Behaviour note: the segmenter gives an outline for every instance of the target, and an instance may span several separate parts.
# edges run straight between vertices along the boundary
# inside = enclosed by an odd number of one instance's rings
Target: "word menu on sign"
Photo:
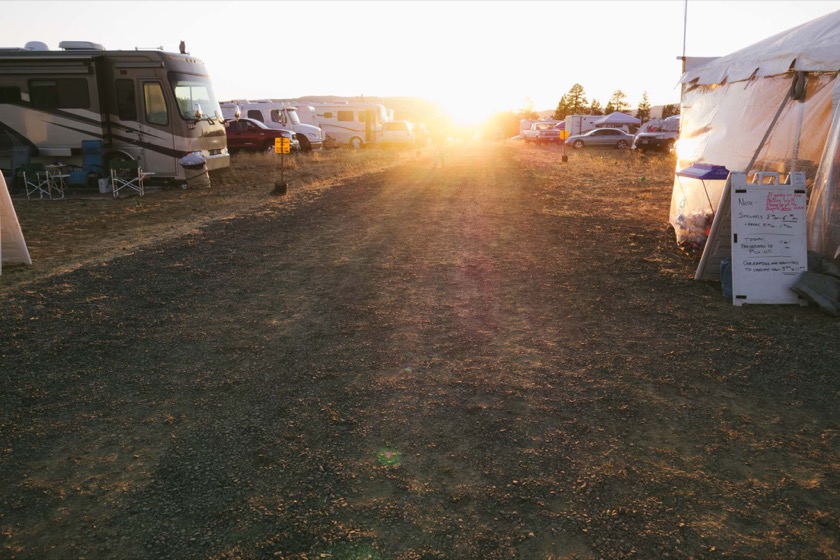
[[[767,304],[801,303],[798,295],[790,290],[807,268],[806,203],[805,173],[791,173],[787,184],[780,183],[778,173],[756,173],[749,184],[745,173],[731,173],[731,205],[733,304],[738,305],[758,303]]]

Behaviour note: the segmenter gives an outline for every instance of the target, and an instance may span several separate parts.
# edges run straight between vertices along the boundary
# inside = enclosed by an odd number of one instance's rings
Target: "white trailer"
[[[359,148],[367,144],[374,144],[381,141],[383,124],[393,120],[393,113],[386,109],[384,105],[376,103],[351,103],[297,103],[296,105],[301,121],[318,126],[322,129],[328,142]]]
[[[104,163],[114,160],[136,160],[157,179],[184,181],[187,173],[178,160],[188,154],[200,152],[209,170],[228,167],[230,162],[221,110],[203,62],[189,55],[152,50],[110,51],[98,44],[85,41],[62,41],[57,52],[38,42],[30,42],[23,48],[0,48],[0,160],[8,166],[14,147],[29,147],[33,162],[82,164],[82,140],[102,139]]]
[[[565,118],[565,126],[566,136],[569,136],[582,134],[594,129],[597,128],[594,122],[599,119],[603,118],[603,115],[570,115]]]
[[[322,149],[325,139],[322,130],[316,125],[302,122],[298,114],[296,107],[285,102],[280,102],[273,100],[234,100],[224,102],[220,105],[225,119],[234,119],[238,108],[242,117],[252,118],[261,122],[270,128],[289,130],[293,132],[300,143],[301,150],[305,152]]]

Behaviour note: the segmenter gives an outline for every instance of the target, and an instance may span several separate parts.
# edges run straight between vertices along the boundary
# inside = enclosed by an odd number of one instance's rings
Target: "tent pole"
[[[791,87],[787,93],[775,115],[757,148],[752,158],[744,172],[750,173],[765,143],[773,129],[787,103],[792,97],[793,92]]]

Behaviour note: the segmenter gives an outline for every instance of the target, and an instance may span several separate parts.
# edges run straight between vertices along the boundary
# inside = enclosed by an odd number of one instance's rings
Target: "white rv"
[[[200,152],[209,170],[227,167],[230,161],[221,111],[203,62],[189,55],[152,50],[110,51],[98,44],[84,41],[62,41],[58,51],[50,50],[41,42],[30,42],[25,48],[0,48],[0,160],[8,166],[13,146],[30,147],[33,161],[81,164],[82,140],[98,139],[103,141],[103,161],[136,160],[157,179],[184,181],[187,173],[178,160],[188,154]]]
[[[270,100],[251,101],[247,100],[233,100],[221,103],[222,115],[229,120],[234,119],[238,107],[242,117],[251,118],[262,122],[270,128],[290,130],[295,133],[296,137],[300,143],[301,150],[305,152],[321,149],[325,140],[322,130],[316,125],[301,122],[295,107],[287,103]]]
[[[383,124],[393,120],[393,114],[386,109],[384,105],[376,103],[296,103],[297,111],[302,122],[313,124],[320,127],[326,136],[327,141],[356,148],[381,141]]]

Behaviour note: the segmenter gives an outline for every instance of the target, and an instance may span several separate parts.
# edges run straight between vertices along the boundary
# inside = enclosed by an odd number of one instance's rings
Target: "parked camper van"
[[[234,119],[237,107],[239,108],[241,116],[253,119],[261,122],[270,128],[289,130],[295,133],[296,137],[300,143],[301,151],[307,152],[313,149],[317,150],[323,148],[324,138],[322,130],[316,125],[301,122],[295,107],[287,103],[270,100],[251,101],[247,100],[233,100],[222,103],[221,107],[223,116],[229,120]]]
[[[103,142],[103,161],[136,160],[157,179],[184,181],[187,175],[178,160],[189,153],[201,152],[209,171],[227,167],[230,161],[221,111],[203,62],[189,55],[150,50],[110,51],[98,44],[84,41],[62,41],[57,52],[38,42],[28,43],[26,47],[0,49],[0,158],[7,164],[13,147],[22,145],[31,147],[34,161],[81,164],[82,140],[99,139]]]
[[[393,114],[386,109],[383,105],[375,103],[310,103],[304,104],[300,103],[296,105],[301,121],[318,126],[322,129],[328,140],[340,145],[346,145],[356,148],[379,142],[382,138],[383,123],[393,121]]]

